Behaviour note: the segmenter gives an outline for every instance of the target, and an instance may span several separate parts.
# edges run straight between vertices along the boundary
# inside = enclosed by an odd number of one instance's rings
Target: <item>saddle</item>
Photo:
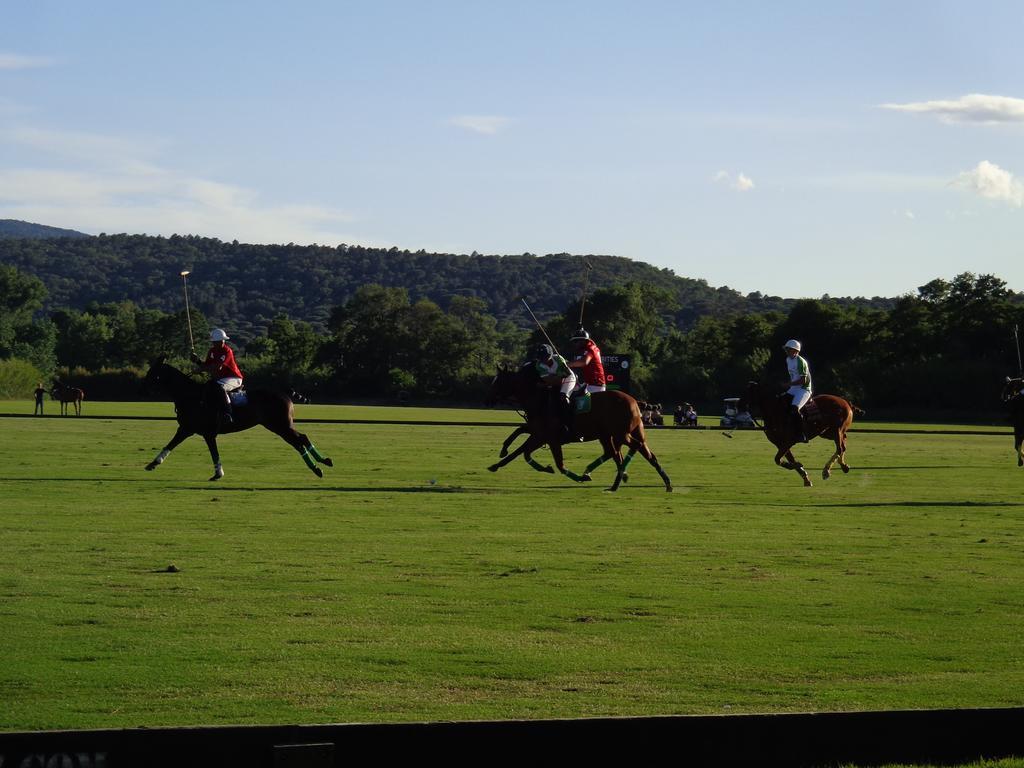
[[[570,395],[570,410],[573,417],[583,414],[590,413],[592,401],[591,393],[584,388],[576,388]]]

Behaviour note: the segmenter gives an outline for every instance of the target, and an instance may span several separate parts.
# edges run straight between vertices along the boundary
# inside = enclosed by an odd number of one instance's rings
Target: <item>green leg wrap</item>
[[[319,462],[323,462],[325,458],[317,449],[314,445],[310,444],[309,451],[315,460]]]
[[[313,458],[309,454],[308,449],[303,449],[301,454],[302,458],[307,465],[311,469],[315,469],[315,462]]]
[[[545,467],[539,463],[531,457],[526,461],[530,466],[536,470],[541,472],[545,471]]]
[[[634,457],[636,453],[635,451],[630,451],[624,459],[622,465],[622,471],[624,472],[627,470],[630,463]]]
[[[604,456],[601,456],[586,467],[585,474],[588,474],[594,470],[608,460],[608,457]]]

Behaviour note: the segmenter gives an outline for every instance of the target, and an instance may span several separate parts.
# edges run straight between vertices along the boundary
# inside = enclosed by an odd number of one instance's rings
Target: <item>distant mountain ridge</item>
[[[0,239],[7,238],[58,238],[62,237],[75,238],[88,238],[93,236],[81,232],[12,219],[0,219]]]
[[[633,282],[657,286],[670,293],[680,305],[672,319],[677,328],[689,328],[700,316],[776,310],[787,311],[794,300],[756,294],[743,295],[729,287],[710,287],[706,281],[678,276],[672,271],[622,257],[602,255],[511,255],[451,254],[349,246],[252,245],[195,236],[101,235],[92,237],[35,239],[0,238],[0,262],[41,278],[49,293],[45,309],[83,309],[91,302],[107,303],[129,299],[141,307],[176,312],[183,308],[181,270],[189,269],[189,299],[214,323],[228,326],[245,337],[261,334],[278,313],[325,328],[332,308],[349,300],[360,286],[370,283],[405,288],[413,301],[426,298],[446,307],[454,295],[481,298],[490,314],[525,327],[531,324],[519,299],[526,296],[534,312],[544,320],[560,313],[581,294],[585,259],[591,266],[589,292]],[[880,306],[891,305],[891,299],[832,299],[838,303]]]

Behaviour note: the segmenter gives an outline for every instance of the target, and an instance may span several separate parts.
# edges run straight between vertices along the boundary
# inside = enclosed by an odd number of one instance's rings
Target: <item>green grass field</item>
[[[260,429],[220,440],[227,477],[209,484],[210,464],[203,440],[192,437],[153,473],[142,469],[174,432],[172,421],[2,418],[0,452],[0,700],[0,728],[4,730],[202,724],[372,721],[843,710],[1024,705],[1024,527],[1024,470],[1017,469],[1010,436],[854,434],[848,456],[854,471],[805,490],[796,474],[774,467],[771,447],[759,432],[653,431],[650,441],[677,488],[666,495],[654,471],[638,460],[618,494],[602,492],[612,473],[606,464],[589,486],[534,472],[519,460],[495,475],[486,471],[508,429],[496,427],[306,424],[301,427],[337,465],[320,481],[281,440]],[[510,412],[302,406],[299,418],[390,418],[510,421]],[[171,405],[87,403],[87,413],[170,415]],[[818,470],[832,450],[819,439],[796,453]],[[577,471],[598,452],[592,444],[568,450]],[[0,410],[24,413],[25,403],[7,404]]]

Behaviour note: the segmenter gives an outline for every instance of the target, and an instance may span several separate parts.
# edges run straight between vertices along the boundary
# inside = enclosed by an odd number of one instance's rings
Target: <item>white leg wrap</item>
[[[169,454],[171,452],[165,449],[164,448],[157,456],[154,460],[154,463],[158,465],[163,463]]]

